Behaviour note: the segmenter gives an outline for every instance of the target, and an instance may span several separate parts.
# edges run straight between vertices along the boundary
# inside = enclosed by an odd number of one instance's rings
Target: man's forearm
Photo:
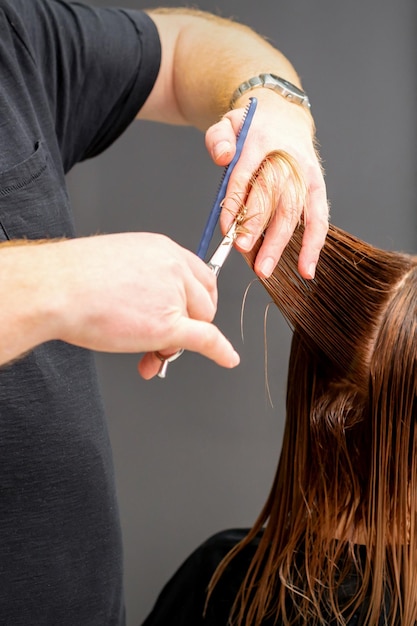
[[[34,242],[23,241],[0,245],[0,365],[12,361],[37,345],[53,337],[54,329],[55,310],[59,307],[59,290],[54,291],[52,280],[53,273],[48,254],[48,247]]]
[[[246,26],[202,12],[187,10],[166,9],[148,12],[156,24],[160,33],[162,48],[162,61],[160,74],[154,89],[140,114],[142,118],[175,123],[191,124],[203,130],[216,121],[228,110],[233,92],[239,84],[255,75],[267,72],[275,73],[300,86],[299,78],[294,68],[287,58],[264,39]]]

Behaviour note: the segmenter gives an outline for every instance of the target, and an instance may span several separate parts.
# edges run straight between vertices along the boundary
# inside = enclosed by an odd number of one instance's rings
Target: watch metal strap
[[[269,73],[264,73],[253,77],[248,80],[241,83],[237,89],[233,93],[230,104],[230,108],[232,108],[234,104],[242,95],[251,90],[262,87],[272,89],[285,98],[290,101],[305,107],[309,109],[311,106],[308,96],[300,89],[285,79],[282,78]]]

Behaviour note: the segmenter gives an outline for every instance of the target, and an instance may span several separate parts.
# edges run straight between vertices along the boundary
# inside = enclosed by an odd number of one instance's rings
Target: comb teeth
[[[203,260],[205,258],[217,224],[221,210],[221,204],[225,197],[228,183],[234,168],[240,157],[257,105],[257,99],[252,97],[245,109],[240,129],[237,136],[235,155],[230,163],[224,170],[222,178],[220,182],[218,191],[197,250],[197,256]]]

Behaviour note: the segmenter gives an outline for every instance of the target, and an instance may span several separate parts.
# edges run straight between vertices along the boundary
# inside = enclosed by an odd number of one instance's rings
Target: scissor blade
[[[222,240],[210,259],[207,264],[217,277],[232,248],[236,237],[237,222],[235,220]]]

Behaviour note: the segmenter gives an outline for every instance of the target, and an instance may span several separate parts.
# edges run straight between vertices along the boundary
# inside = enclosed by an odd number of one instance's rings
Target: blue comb
[[[246,109],[242,124],[237,137],[235,154],[229,165],[225,168],[216,198],[212,207],[197,250],[197,256],[204,261],[210,244],[220,215],[223,201],[225,197],[228,183],[233,170],[241,155],[244,144],[257,106],[257,99],[252,97]]]

